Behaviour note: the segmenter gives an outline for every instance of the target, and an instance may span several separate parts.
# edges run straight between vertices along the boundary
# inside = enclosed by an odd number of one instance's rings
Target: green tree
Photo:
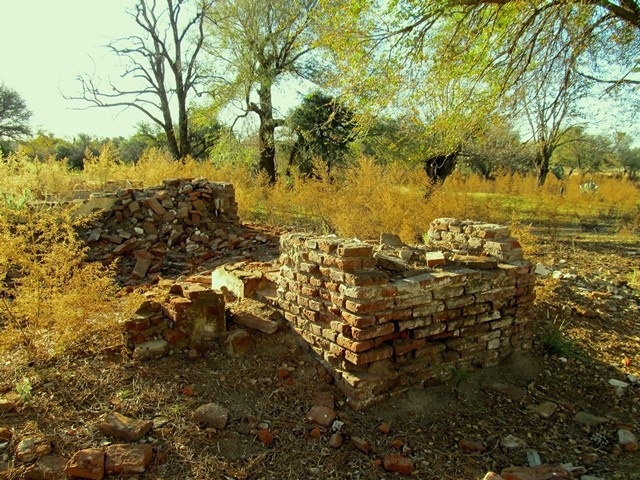
[[[355,140],[354,121],[354,114],[335,98],[318,91],[306,96],[301,104],[288,116],[288,124],[297,137],[290,152],[288,172],[293,165],[297,166],[301,173],[312,176],[317,174],[314,170],[314,160],[321,160],[326,167],[326,173],[330,175],[332,168],[344,164],[349,148],[349,144]]]
[[[584,126],[570,126],[565,133],[563,142],[554,152],[552,159],[552,163],[562,168],[570,176],[575,170],[583,174],[588,174],[600,171],[613,165],[614,157],[614,145],[609,137],[602,135],[595,135],[587,133]]]
[[[275,130],[284,125],[284,118],[279,118],[273,103],[273,89],[285,79],[308,78],[313,72],[313,68],[303,60],[312,49],[313,36],[312,31],[314,15],[319,0],[218,0],[210,13],[213,42],[209,48],[218,60],[219,70],[226,69],[227,75],[217,81],[214,88],[218,94],[217,101],[222,104],[235,100],[242,102],[243,117],[253,114],[258,116],[259,156],[258,170],[265,171],[272,183],[276,180],[275,156],[276,152]]]
[[[488,103],[487,112],[509,112],[513,118],[524,119],[530,130],[532,143],[536,146],[535,163],[539,184],[546,179],[551,155],[561,141],[563,132],[576,114],[575,108],[577,100],[587,94],[594,82],[606,80],[614,87],[638,83],[636,58],[640,56],[639,8],[636,1],[613,2],[594,0],[441,0],[426,2],[419,0],[397,0],[388,2],[379,22],[360,22],[359,18],[381,8],[380,1],[350,2],[357,11],[356,15],[346,15],[339,25],[349,32],[348,41],[338,37],[334,28],[329,36],[344,74],[337,82],[340,86],[382,106],[402,102],[420,110],[425,106],[414,93],[434,87],[432,81],[415,81],[420,78],[438,78],[436,92],[444,101],[439,101],[434,115],[422,115],[421,122],[429,131],[439,133],[433,138],[442,150],[433,154],[426,166],[431,176],[446,174],[454,160],[460,156],[456,132],[477,131],[473,116],[456,114],[462,108],[477,112],[479,92]],[[458,107],[444,110],[451,102],[439,93],[447,84],[447,79],[457,85]],[[604,71],[618,76],[612,80],[601,78]],[[454,135],[442,135],[447,130]]]
[[[619,132],[616,134],[614,150],[615,154],[614,158],[617,164],[622,170],[624,174],[631,178],[635,178],[640,170],[640,148],[631,146],[633,141],[633,140],[627,133]]]
[[[110,81],[107,87],[103,87],[89,75],[78,76],[82,91],[81,96],[65,98],[88,101],[91,107],[122,108],[135,108],[142,112],[165,133],[169,153],[176,159],[183,158],[191,153],[189,129],[188,106],[190,95],[198,93],[198,89],[205,81],[200,58],[205,35],[204,30],[205,15],[215,0],[136,0],[131,15],[141,33],[113,41],[107,48],[128,63],[122,77],[133,80],[138,87],[119,86]],[[187,16],[183,19],[183,9]]]
[[[23,137],[31,135],[31,131],[29,123],[32,113],[28,110],[25,102],[19,94],[14,90],[0,83],[0,144],[1,150],[7,149],[9,141],[16,141]]]

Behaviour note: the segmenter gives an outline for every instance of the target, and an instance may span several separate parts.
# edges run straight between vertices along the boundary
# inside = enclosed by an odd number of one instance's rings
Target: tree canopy
[[[334,166],[342,165],[348,152],[348,145],[356,139],[354,113],[340,103],[337,99],[321,92],[317,91],[306,96],[301,104],[288,116],[288,124],[296,136],[290,155],[289,166],[296,165],[301,173],[308,175],[318,175],[314,170],[314,161],[318,160],[326,166],[326,170],[329,174]]]
[[[21,96],[14,90],[0,83],[0,141],[14,140],[14,141],[31,134],[29,123],[32,113],[28,110],[25,102]]]
[[[212,40],[209,51],[217,58],[218,71],[227,71],[226,75],[219,76],[214,88],[215,92],[221,93],[219,100],[222,105],[233,100],[241,100],[243,115],[256,114],[259,122],[259,145],[260,155],[258,169],[266,173],[272,183],[276,177],[275,152],[275,130],[284,124],[284,118],[278,116],[273,104],[273,88],[286,78],[307,78],[311,72],[310,66],[303,61],[312,48],[312,36],[311,31],[318,0],[262,0],[258,2],[251,0],[218,0],[210,12]]]

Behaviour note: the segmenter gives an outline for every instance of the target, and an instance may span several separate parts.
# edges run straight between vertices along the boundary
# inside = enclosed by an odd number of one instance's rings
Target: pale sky
[[[40,129],[59,137],[70,138],[79,133],[86,133],[96,137],[130,136],[134,133],[136,124],[147,119],[143,114],[135,110],[103,109],[73,110],[86,104],[63,99],[62,94],[76,95],[80,92],[76,76],[82,73],[95,73],[100,76],[117,77],[122,71],[117,67],[118,59],[102,46],[112,40],[123,37],[135,32],[136,25],[125,12],[136,0],[0,0],[0,43],[1,47],[0,82],[18,92],[33,114],[31,122],[35,134]]]

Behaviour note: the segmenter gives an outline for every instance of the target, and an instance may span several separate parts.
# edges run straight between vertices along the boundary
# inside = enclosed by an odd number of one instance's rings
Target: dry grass
[[[447,216],[505,223],[532,224],[553,236],[566,227],[590,230],[614,230],[633,234],[640,228],[640,191],[637,185],[627,179],[598,176],[560,180],[551,176],[542,188],[537,187],[535,177],[504,173],[492,181],[471,175],[454,174],[441,186],[431,186],[422,169],[396,165],[382,166],[367,158],[362,158],[357,166],[339,171],[319,179],[284,177],[274,186],[269,186],[264,177],[256,177],[252,172],[250,151],[241,145],[227,141],[215,155],[217,162],[200,162],[190,158],[182,162],[173,161],[163,152],[149,150],[135,165],[120,162],[112,145],[106,145],[98,156],[88,155],[83,172],[72,172],[52,159],[42,162],[13,154],[0,165],[0,175],[6,179],[1,191],[6,195],[20,196],[25,191],[31,192],[36,198],[55,197],[75,189],[104,190],[113,189],[114,182],[148,186],[160,184],[166,178],[202,177],[234,184],[241,217],[246,220],[363,238],[373,238],[385,231],[399,233],[405,241],[413,242],[420,238],[433,218]],[[584,193],[579,186],[588,180],[594,180],[599,187],[597,192]]]

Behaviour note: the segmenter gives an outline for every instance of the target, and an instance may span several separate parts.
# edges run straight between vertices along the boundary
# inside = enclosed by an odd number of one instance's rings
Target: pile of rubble
[[[156,280],[163,275],[178,274],[192,271],[194,266],[213,258],[235,251],[239,253],[249,248],[255,243],[267,243],[267,238],[243,228],[238,219],[234,189],[231,184],[210,182],[205,179],[166,179],[161,186],[146,189],[136,188],[119,189],[114,194],[93,194],[89,199],[81,200],[77,211],[81,214],[99,212],[83,235],[90,248],[90,256],[108,265],[116,260],[121,278],[127,281]]]

